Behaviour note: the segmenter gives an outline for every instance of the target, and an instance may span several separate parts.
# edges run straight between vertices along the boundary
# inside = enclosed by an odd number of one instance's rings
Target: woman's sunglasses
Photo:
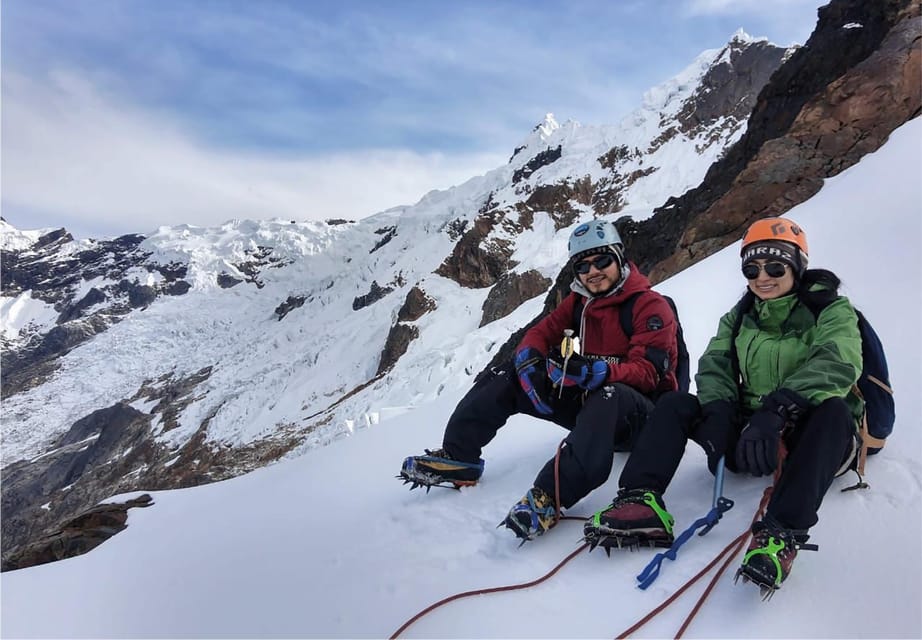
[[[785,275],[787,265],[780,262],[769,262],[763,265],[752,263],[747,264],[742,267],[742,273],[747,280],[753,280],[759,277],[760,271],[764,270],[769,277],[775,278],[779,278]]]
[[[615,260],[614,256],[610,254],[603,254],[592,260],[582,260],[574,264],[574,270],[577,274],[584,275],[590,272],[590,267],[595,266],[597,270],[601,271],[607,268],[613,264]]]

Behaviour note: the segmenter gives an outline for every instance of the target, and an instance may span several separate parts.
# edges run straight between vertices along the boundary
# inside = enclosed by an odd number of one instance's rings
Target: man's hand
[[[577,386],[589,390],[593,390],[599,387],[606,381],[608,374],[608,366],[606,362],[587,358],[579,354],[573,354],[566,360],[561,356],[554,354],[547,357],[547,369],[548,377],[554,385],[568,387]]]
[[[546,401],[547,395],[548,380],[543,365],[546,357],[535,349],[530,347],[524,347],[517,351],[514,360],[514,364],[520,385],[539,414],[548,416],[553,414],[553,410]]]

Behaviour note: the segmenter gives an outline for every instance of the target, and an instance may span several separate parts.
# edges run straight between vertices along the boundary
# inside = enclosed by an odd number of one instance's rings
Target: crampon
[[[649,534],[641,530],[621,531],[608,528],[604,526],[594,527],[587,524],[584,528],[584,536],[583,541],[589,544],[589,552],[593,551],[597,547],[602,547],[610,558],[611,548],[637,550],[642,547],[659,548],[669,548],[673,542],[673,536],[669,535],[664,536],[662,531]]]
[[[464,486],[473,486],[477,484],[477,480],[450,480],[442,477],[437,474],[423,472],[417,469],[411,470],[403,470],[395,477],[404,481],[404,484],[411,484],[410,490],[425,486],[427,492],[434,487],[444,488],[458,490]]]
[[[763,521],[754,525],[754,536],[749,548],[735,577],[735,583],[742,579],[744,584],[750,581],[759,587],[763,601],[769,600],[789,576],[795,558],[799,550],[814,551],[818,549],[817,545],[806,543],[806,530],[799,531],[778,529],[771,529]]]
[[[762,600],[767,601],[771,599],[775,592],[779,590],[781,585],[776,583],[774,576],[770,577],[753,570],[753,567],[741,566],[737,571],[734,578],[734,584],[738,583],[742,578],[743,585],[751,582],[759,588]]]
[[[426,450],[425,455],[408,457],[403,462],[400,472],[396,477],[403,480],[405,484],[411,484],[411,490],[420,487],[426,487],[427,493],[434,486],[457,489],[463,486],[472,486],[476,485],[483,472],[483,460],[473,463],[454,460],[443,450],[439,449],[434,451]]]

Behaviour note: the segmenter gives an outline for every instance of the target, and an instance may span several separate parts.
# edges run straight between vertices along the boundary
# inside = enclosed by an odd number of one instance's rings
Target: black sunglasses
[[[779,278],[785,276],[787,265],[780,262],[769,262],[762,265],[751,263],[747,264],[742,267],[742,273],[747,280],[753,280],[758,278],[760,273],[763,269],[768,276],[774,278]]]
[[[575,273],[582,275],[589,273],[591,267],[595,266],[597,270],[601,271],[607,268],[613,264],[615,260],[614,256],[610,254],[601,254],[593,260],[582,260],[574,264],[574,269]]]

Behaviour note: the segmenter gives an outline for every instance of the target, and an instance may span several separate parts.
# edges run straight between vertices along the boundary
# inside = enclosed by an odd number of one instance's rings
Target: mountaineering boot
[[[429,490],[432,486],[451,485],[458,490],[462,486],[471,486],[476,485],[483,472],[484,462],[481,458],[476,464],[455,460],[443,449],[431,450],[425,449],[425,455],[407,457],[403,463],[398,478],[403,479],[405,484],[412,483],[411,490],[424,485]]]
[[[666,511],[661,494],[655,490],[640,489],[628,490],[622,488],[612,503],[589,518],[584,525],[584,540],[590,544],[590,551],[600,544],[609,555],[612,545],[620,548],[626,546],[632,549],[642,545],[654,547],[667,547],[672,546],[674,517]]]
[[[736,576],[737,581],[741,576],[745,582],[752,582],[759,586],[764,600],[769,599],[789,575],[798,550],[817,550],[818,546],[804,544],[809,537],[805,530],[785,529],[767,515],[763,520],[755,523],[752,528],[753,536]]]
[[[519,502],[514,505],[503,522],[499,526],[505,526],[514,532],[516,536],[522,539],[521,544],[542,535],[557,523],[557,514],[554,499],[543,490],[533,486]]]

